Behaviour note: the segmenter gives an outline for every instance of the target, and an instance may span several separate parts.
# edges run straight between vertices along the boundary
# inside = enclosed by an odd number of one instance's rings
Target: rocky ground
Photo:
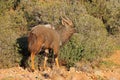
[[[0,69],[0,80],[120,80],[120,51],[116,51],[111,57],[104,59],[102,64],[98,67],[99,66],[94,67],[94,68],[88,64],[84,64],[81,66],[80,67],[81,63],[75,64],[78,66],[76,67],[71,67],[70,70],[66,70],[66,68],[64,67],[60,67],[60,69],[58,69],[54,67],[53,69],[47,68],[47,70],[43,71],[36,70],[35,72],[31,72],[26,69],[24,69],[20,67],[15,67],[7,69]]]

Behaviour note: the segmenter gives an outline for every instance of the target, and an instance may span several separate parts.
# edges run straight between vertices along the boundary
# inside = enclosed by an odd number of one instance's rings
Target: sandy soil
[[[115,51],[115,53],[110,57],[103,60],[108,61],[109,61],[115,64],[118,64],[116,65],[112,65],[112,67],[108,68],[110,67],[91,68],[93,67],[89,66],[90,65],[80,67],[79,70],[75,67],[71,67],[69,71],[65,69],[67,68],[64,67],[60,67],[58,70],[55,66],[53,69],[48,68],[47,70],[43,71],[36,70],[35,72],[31,72],[26,69],[24,69],[21,67],[15,67],[7,69],[0,69],[0,80],[120,80],[120,65],[119,67],[120,63],[120,51]]]

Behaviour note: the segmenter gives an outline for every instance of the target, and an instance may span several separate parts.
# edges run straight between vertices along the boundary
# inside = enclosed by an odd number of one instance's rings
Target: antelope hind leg
[[[33,53],[31,53],[31,70],[34,71],[35,69],[34,62],[35,54]]]

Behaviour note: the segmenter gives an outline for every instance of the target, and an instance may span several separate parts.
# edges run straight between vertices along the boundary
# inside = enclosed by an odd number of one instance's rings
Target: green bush
[[[103,23],[100,19],[94,18],[93,16],[87,15],[80,15],[75,19],[77,19],[75,23],[75,25],[78,31],[79,32],[75,35],[73,37],[67,45],[65,45],[60,52],[60,58],[64,60],[65,62],[66,60],[67,66],[73,66],[77,61],[82,60],[92,61],[101,59],[103,57],[107,56],[112,49],[113,51],[115,43],[114,42],[111,38],[107,36],[107,31]]]
[[[49,23],[55,26],[56,28],[60,23],[60,19],[59,21],[60,16],[68,15],[67,16],[72,18],[70,19],[74,19],[74,16],[76,16],[82,13],[84,14],[87,13],[85,8],[86,7],[80,4],[81,3],[76,3],[76,2],[72,4],[69,4],[65,2],[59,1],[52,1],[54,2],[46,3],[48,2],[43,3],[39,2],[36,2],[35,5],[30,5],[27,3],[25,4],[29,6],[29,9],[28,7],[24,7],[25,13],[26,11],[25,15],[27,19],[28,25],[30,27],[38,24],[36,21],[36,15],[38,14],[42,15],[39,17],[41,21],[40,23]]]
[[[14,4],[13,5],[14,0],[10,0],[4,1],[5,0],[0,0],[0,15],[4,13],[4,12],[9,10],[11,6],[12,8]]]
[[[28,53],[29,53],[27,49],[27,37],[26,37],[29,27],[29,29],[34,26],[40,23],[42,24],[44,23],[48,23],[53,24],[56,28],[61,24],[60,20],[60,16],[64,16],[65,15],[69,17],[73,22],[78,33],[75,33],[70,40],[65,46],[60,49],[60,56],[59,54],[60,61],[63,60],[66,62],[66,66],[70,67],[71,66],[72,66],[77,62],[81,60],[85,60],[92,61],[99,59],[110,54],[108,53],[115,48],[113,47],[116,47],[116,41],[118,44],[118,39],[119,39],[118,35],[117,36],[110,36],[112,35],[107,33],[114,33],[114,31],[117,35],[119,33],[113,30],[115,26],[115,29],[119,30],[119,16],[120,12],[118,4],[116,2],[112,3],[111,0],[109,1],[99,0],[101,1],[94,0],[90,0],[84,1],[84,4],[80,4],[83,2],[79,1],[68,1],[64,0],[60,1],[59,0],[48,2],[43,2],[36,0],[20,0],[22,1],[16,0],[9,0],[5,2],[3,1],[0,2],[0,31],[1,36],[0,37],[0,53],[1,51],[0,58],[0,68],[3,68],[15,66],[15,64],[25,65],[21,62],[25,62],[29,55]],[[42,61],[40,60],[36,60],[36,66],[37,65],[39,64],[37,62]],[[118,6],[113,6],[112,4],[116,4]],[[108,30],[108,26],[110,26],[110,31]],[[13,8],[13,11],[10,11],[11,8]],[[39,17],[40,21],[37,20]],[[43,59],[40,55],[41,59]]]
[[[113,1],[107,2],[106,8],[107,6],[107,11],[105,16],[105,20],[107,20],[106,25],[109,33],[113,35],[119,35],[120,29],[120,5],[117,4],[120,4],[120,2],[116,0],[117,1]],[[107,15],[107,16],[106,17],[106,15]]]
[[[89,0],[85,2],[86,10],[87,8],[88,14],[89,14],[97,18],[103,18],[101,17],[105,14],[106,8],[106,0],[93,0],[89,1]]]
[[[119,17],[120,13],[120,4],[119,6],[120,2],[117,0],[114,1],[114,0],[105,1],[107,0],[102,0],[96,1],[98,0],[92,0],[92,2],[87,1],[85,5],[87,10],[89,14],[97,18],[101,19],[104,23],[106,27],[109,34],[116,35],[116,34],[119,35],[120,29],[119,27],[120,23],[120,17],[119,19],[120,15]]]
[[[66,45],[60,49],[60,56],[59,56],[61,61],[64,61],[62,62],[63,64],[61,65],[64,65],[68,67],[73,66],[76,62],[80,61],[81,58],[82,60],[83,54],[80,54],[83,52],[84,48],[82,44],[83,43],[80,43],[82,40],[83,39],[80,34],[74,34],[74,35]]]
[[[20,54],[18,54],[18,50],[17,46],[18,46],[16,43],[17,38],[21,37],[19,36],[25,33],[25,29],[24,31],[25,28],[24,28],[26,24],[25,21],[25,20],[20,12],[17,11],[13,13],[6,12],[3,17],[1,14],[0,17],[0,25],[1,23],[0,28],[0,35],[1,33],[0,40],[0,53],[1,51],[0,56],[0,61],[1,65],[0,63],[0,68],[5,68],[15,66],[15,65],[20,63],[21,58],[22,58]]]

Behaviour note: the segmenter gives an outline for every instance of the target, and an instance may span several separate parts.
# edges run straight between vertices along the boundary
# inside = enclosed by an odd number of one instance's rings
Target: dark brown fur
[[[34,52],[36,54],[41,50],[39,49],[45,48],[46,49],[50,49],[48,48],[52,49],[56,49],[55,50],[57,49],[58,51],[59,47],[60,41],[60,37],[58,33],[56,32],[57,31],[49,28],[47,28],[43,26],[39,26],[37,27],[31,31],[29,37],[28,38],[29,46],[28,44],[29,50],[30,52]],[[55,51],[55,53],[59,52],[57,51]]]

